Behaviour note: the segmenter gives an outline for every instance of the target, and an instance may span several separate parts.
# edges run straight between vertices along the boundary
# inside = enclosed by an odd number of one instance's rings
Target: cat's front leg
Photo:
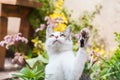
[[[51,63],[50,63],[46,66],[45,71],[45,80],[64,80],[63,78],[63,74],[62,71],[63,73],[62,69],[61,64],[62,63],[58,62],[53,63],[55,62]]]
[[[75,58],[73,66],[72,75],[72,76],[71,80],[79,80],[79,79],[81,76],[85,66],[85,64],[87,60],[88,55],[87,54],[86,49],[89,36],[89,30],[87,29],[83,29],[81,32],[81,36],[79,40],[80,42],[79,41],[80,45],[80,46]]]
[[[48,64],[45,69],[45,80],[56,80],[55,73],[56,70],[54,64]]]

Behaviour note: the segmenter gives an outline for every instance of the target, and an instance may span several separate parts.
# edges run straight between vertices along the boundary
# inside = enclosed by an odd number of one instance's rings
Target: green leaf
[[[37,63],[41,62],[46,63],[48,63],[48,60],[46,59],[41,55],[38,56],[38,57],[30,59],[27,60],[27,63],[31,66],[29,67],[34,68],[37,64]]]
[[[32,71],[32,70],[26,67],[24,68],[19,72],[22,73],[25,77],[32,78],[35,76]]]

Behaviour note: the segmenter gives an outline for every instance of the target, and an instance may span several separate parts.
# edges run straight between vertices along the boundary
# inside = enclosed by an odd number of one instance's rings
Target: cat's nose
[[[58,38],[58,36],[55,36],[55,38]]]

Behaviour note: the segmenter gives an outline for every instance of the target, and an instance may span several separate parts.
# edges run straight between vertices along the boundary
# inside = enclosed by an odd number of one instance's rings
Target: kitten
[[[79,40],[81,44],[80,43],[80,47],[75,57],[73,50],[72,52],[73,43],[71,39],[71,29],[69,25],[66,30],[62,33],[63,32],[53,32],[53,31],[52,27],[48,26],[46,32],[46,41],[45,45],[49,59],[49,61],[45,69],[45,80],[79,80],[79,78],[80,78],[84,68],[85,64],[85,63],[87,60],[87,54],[86,50],[85,50],[88,38],[88,34],[89,35],[87,30],[82,30],[80,40]]]

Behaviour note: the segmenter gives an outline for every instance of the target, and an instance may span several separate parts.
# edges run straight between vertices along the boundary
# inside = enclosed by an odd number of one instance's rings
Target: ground
[[[20,68],[21,67],[15,64],[13,64],[12,65],[11,60],[12,59],[6,58],[5,63],[5,70],[4,71],[0,71],[0,80],[7,80],[7,79],[12,77],[12,73],[13,74],[17,73]]]

